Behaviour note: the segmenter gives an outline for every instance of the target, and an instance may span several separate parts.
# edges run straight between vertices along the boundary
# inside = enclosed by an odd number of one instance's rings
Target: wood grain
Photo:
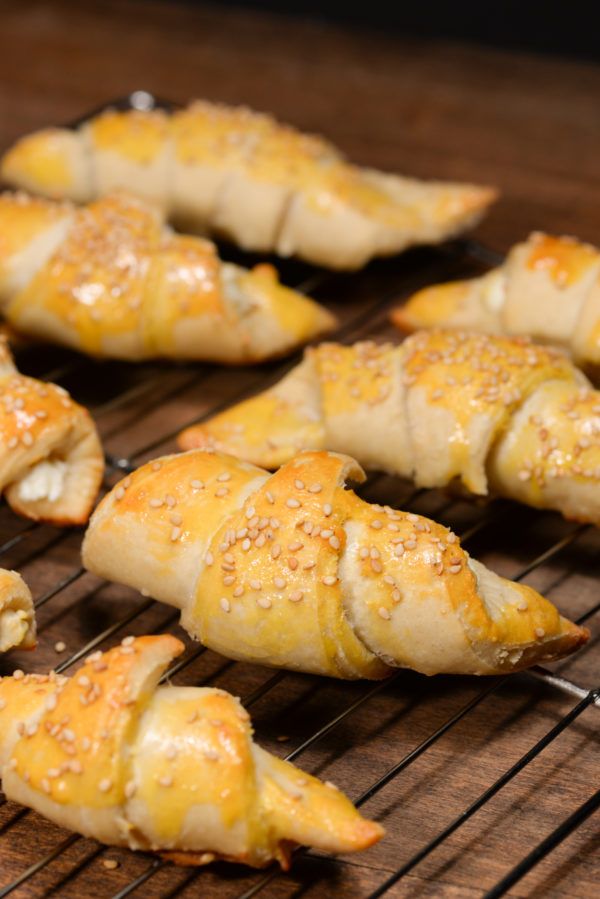
[[[426,177],[467,179],[500,186],[503,197],[477,233],[489,246],[502,250],[533,228],[572,232],[597,242],[600,231],[600,186],[598,179],[600,69],[592,66],[439,42],[416,41],[246,11],[161,2],[30,2],[4,0],[0,33],[0,147],[33,128],[70,120],[137,87],[180,102],[196,95],[266,109],[297,126],[325,133],[357,161]],[[334,861],[314,853],[301,853],[289,875],[274,874],[259,895],[267,897],[365,897],[460,813],[573,707],[575,700],[525,674],[502,683],[364,804],[366,812],[386,825],[387,839],[362,856]],[[477,696],[488,682],[465,678],[426,678],[404,671],[362,703],[372,687],[286,673],[261,699],[254,695],[274,672],[229,661],[187,643],[190,662],[174,679],[177,684],[213,683],[249,700],[259,742],[283,756],[356,702],[356,708],[300,754],[298,764],[335,782],[355,798]],[[598,708],[589,708],[481,811],[389,891],[389,896],[477,899],[597,787]],[[93,410],[110,456],[138,461],[172,449],[175,430],[277,377],[291,360],[255,369],[98,363],[51,349],[24,349],[18,356],[22,369],[36,375],[62,367],[60,381]],[[108,632],[99,645],[108,646],[130,633],[170,630],[182,636],[172,610],[79,571],[80,533],[30,526],[2,505],[0,512],[1,564],[20,568],[42,605],[39,611],[40,645],[36,654],[13,654],[0,662],[0,674],[20,665],[38,672],[60,664]],[[500,502],[482,508],[429,491],[411,499],[411,508],[435,516],[461,532],[483,522],[468,544],[469,551],[502,573],[513,578],[546,549],[573,532],[572,542],[525,578],[572,616],[587,614],[599,602],[600,536],[591,527],[580,532],[563,520]],[[375,265],[358,275],[317,279],[314,293],[340,315],[344,341],[362,336],[393,337],[386,315],[391,304],[425,283],[477,271],[456,245],[439,251],[418,251]],[[99,847],[95,842],[77,838],[38,874],[15,891],[13,896],[110,897],[154,864],[152,857]],[[589,897],[596,891],[600,869],[597,821],[592,817],[511,892],[515,897]],[[8,802],[0,807],[0,890],[38,859],[62,845],[67,833]],[[155,869],[136,895],[238,897],[265,876],[223,864],[195,872],[168,865]],[[588,689],[600,682],[598,614],[588,619],[594,636],[584,651],[554,667],[574,682]],[[362,491],[370,500],[402,505],[414,495],[410,485],[374,475]],[[284,265],[284,277],[297,284],[309,273],[302,266]],[[58,639],[68,645],[64,654],[54,651]],[[103,867],[108,858],[119,862],[114,871]]]

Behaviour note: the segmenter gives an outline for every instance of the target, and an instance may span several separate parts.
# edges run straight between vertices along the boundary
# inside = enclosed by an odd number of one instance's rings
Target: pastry
[[[351,454],[365,467],[412,479],[420,487],[444,487],[456,481],[477,495],[495,494],[540,508],[557,510],[569,519],[600,524],[600,395],[560,350],[533,345],[527,338],[504,338],[453,331],[432,330],[417,333],[399,345],[364,342],[349,346],[325,343],[307,352],[303,361],[275,386],[204,423],[191,426],[178,437],[182,449],[206,445],[273,469],[302,449],[328,449]]]
[[[36,631],[33,602],[29,589],[21,577],[17,572],[4,569],[0,569],[0,654],[12,648],[30,649],[36,645]]]
[[[238,700],[221,689],[157,685],[170,661],[184,650],[181,641],[168,636],[126,638],[120,646],[106,653],[94,652],[73,677],[16,673],[0,680],[0,761],[4,794],[10,799],[30,807],[56,823],[107,844],[155,851],[180,864],[201,865],[219,858],[261,867],[276,859],[287,869],[293,844],[306,844],[332,853],[364,850],[382,837],[383,828],[362,818],[343,793],[267,752],[253,743],[250,719]]]
[[[85,202],[118,188],[127,188],[155,204],[182,228],[222,235],[246,250],[291,255],[331,268],[357,269],[376,256],[394,254],[413,244],[438,243],[475,225],[495,197],[493,189],[468,184],[427,182],[350,165],[328,141],[295,130],[245,108],[231,108],[206,102],[195,102],[178,111],[106,111],[75,129],[49,128],[22,138],[3,157],[0,170],[4,182],[44,196]]]
[[[70,204],[30,198],[24,194],[0,194],[0,310],[12,327],[23,334],[55,342],[95,356],[135,360],[161,357],[235,363],[259,361],[284,354],[334,327],[335,319],[327,310],[302,295],[281,285],[273,268],[265,263],[250,270],[219,260],[214,244],[200,238],[176,234],[162,224],[160,215],[148,205],[125,193],[114,193],[78,210]]]
[[[0,491],[14,511],[26,517],[59,525],[78,525],[87,521],[101,484],[104,468],[104,457],[94,422],[87,410],[73,401],[62,387],[18,374],[4,338],[0,336]]]
[[[581,366],[596,366],[600,361],[600,254],[596,248],[570,237],[555,237],[540,233],[532,233],[528,240],[513,247],[503,265],[477,278],[437,285],[421,290],[392,313],[392,320],[399,328],[408,331],[431,327],[462,328],[494,334],[523,335],[564,347]]]
[[[513,671],[570,653],[587,640],[588,633],[560,616],[554,606],[529,587],[509,582],[470,557],[448,529],[421,516],[367,503],[345,487],[345,479],[363,480],[363,471],[350,457],[324,452],[300,454],[273,474],[220,453],[192,451],[151,461],[121,482],[104,498],[93,515],[83,543],[83,565],[98,576],[125,584],[181,609],[183,627],[206,646],[234,659],[344,678],[383,678],[395,667],[409,667],[424,673],[493,674]]]

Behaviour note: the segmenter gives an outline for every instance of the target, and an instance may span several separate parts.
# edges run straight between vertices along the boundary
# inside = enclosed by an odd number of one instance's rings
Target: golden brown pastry
[[[494,334],[523,335],[562,346],[569,351],[578,364],[596,366],[600,363],[600,254],[596,248],[570,237],[555,237],[536,232],[525,241],[514,246],[503,265],[477,278],[432,286],[420,291],[392,313],[392,321],[401,329],[407,331],[433,327],[462,328]]]
[[[212,243],[199,238],[176,234],[164,226],[156,210],[125,193],[112,194],[79,210],[69,204],[29,198],[24,194],[0,194],[0,310],[17,332],[53,341],[93,355],[135,360],[158,357],[240,363],[262,360],[288,352],[334,327],[335,319],[327,310],[302,295],[281,285],[272,266],[264,264],[249,270],[220,260]]]
[[[366,342],[348,346],[327,343],[306,352],[304,360],[273,388],[181,433],[178,444],[184,449],[209,446],[273,469],[302,449],[328,449],[351,454],[362,466],[413,479],[419,487],[443,487],[457,480],[475,495],[493,493],[537,507],[557,510],[567,518],[600,525],[600,395],[560,350],[534,345],[525,338],[503,338],[452,331],[417,332],[399,346]]]
[[[157,685],[169,662],[183,651],[183,643],[170,636],[123,639],[122,645],[106,653],[95,652],[73,677],[14,674],[0,680],[0,768],[5,796],[32,808],[58,824],[108,844],[157,851],[181,864],[205,864],[219,857],[260,867],[276,859],[286,869],[293,844],[306,844],[332,853],[364,850],[382,837],[383,828],[362,818],[343,793],[256,746],[249,717],[237,699],[220,689]]]
[[[353,269],[364,265],[371,257],[396,253],[410,245],[437,243],[474,225],[495,198],[494,190],[467,184],[421,181],[350,165],[331,144],[318,137],[305,135],[245,108],[230,108],[205,102],[195,102],[180,111],[106,111],[76,129],[49,128],[20,139],[4,156],[0,171],[6,183],[52,198],[67,198],[83,203],[118,188],[126,188],[151,201],[184,228],[222,234],[247,250],[293,255],[330,268]]]
[[[219,453],[193,451],[149,462],[119,484],[96,508],[83,543],[83,564],[96,575],[137,588],[181,609],[183,627],[208,647],[234,659],[345,678],[383,678],[391,672],[391,666],[409,667],[425,673],[491,674],[518,670],[543,659],[554,659],[571,652],[587,640],[587,632],[561,617],[554,606],[530,588],[503,579],[469,557],[450,530],[418,515],[369,504],[344,487],[346,479],[363,480],[363,472],[351,458],[327,452],[301,454],[273,474]]]
[[[30,649],[36,645],[36,630],[33,601],[29,588],[17,572],[4,569],[0,569],[0,654],[12,648]]]
[[[87,410],[73,401],[62,387],[18,374],[4,338],[0,336],[0,491],[14,511],[29,518],[59,525],[73,525],[86,523],[99,490],[104,470],[104,457],[94,422]]]

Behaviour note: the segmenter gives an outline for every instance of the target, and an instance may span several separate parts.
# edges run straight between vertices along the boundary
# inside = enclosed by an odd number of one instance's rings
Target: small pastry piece
[[[73,677],[29,675],[0,679],[0,761],[3,789],[7,797],[32,808],[58,824],[108,844],[158,852],[181,864],[200,865],[219,858],[261,867],[276,859],[287,870],[293,844],[303,844],[331,852],[352,852],[368,848],[384,835],[380,825],[364,819],[342,793],[255,745],[249,717],[237,699],[220,689],[157,685],[171,660],[183,651],[183,643],[170,636],[126,638],[120,646],[106,653],[95,652]]]
[[[271,469],[281,465],[301,449],[326,449],[349,453],[366,467],[413,479],[419,487],[444,487],[457,478],[467,490],[480,495],[492,493],[540,508],[557,510],[569,519],[600,525],[600,395],[560,350],[533,345],[527,338],[503,338],[461,332],[432,330],[417,333],[398,346],[365,342],[349,346],[325,343],[307,352],[303,361],[274,387],[179,435],[180,448],[212,447]]]
[[[92,517],[83,545],[83,565],[99,576],[137,588],[181,609],[183,627],[208,647],[234,659],[345,678],[382,678],[389,674],[392,666],[409,667],[424,673],[494,674],[522,669],[542,659],[555,659],[571,652],[587,640],[588,632],[564,619],[549,602],[529,587],[506,581],[469,557],[450,530],[420,516],[366,503],[344,486],[346,479],[363,480],[363,472],[352,459],[332,453],[303,453],[272,474],[222,454],[192,451],[147,463],[104,498]]]
[[[36,645],[36,630],[33,601],[29,589],[21,577],[17,572],[4,569],[0,569],[0,654],[12,648],[30,649]]]
[[[474,226],[497,195],[493,189],[467,184],[421,181],[350,165],[332,145],[320,138],[304,134],[245,108],[230,108],[205,102],[196,102],[181,111],[106,111],[74,130],[51,128],[23,137],[3,157],[0,171],[4,182],[45,196],[85,202],[118,188],[125,188],[150,201],[187,229],[223,235],[247,250],[297,256],[313,263],[339,269],[357,269],[375,256],[395,254],[411,245],[437,243]]]
[[[4,338],[0,338],[0,491],[14,511],[29,518],[59,525],[85,524],[99,491],[104,469],[104,457],[94,422],[87,410],[73,401],[62,387],[18,374]]]
[[[174,233],[163,225],[156,210],[127,194],[112,194],[82,209],[16,194],[0,194],[0,311],[17,331],[37,338],[53,341],[95,356],[135,360],[159,357],[238,363],[264,360],[290,351],[334,327],[335,319],[327,310],[302,295],[281,285],[272,266],[264,264],[249,270],[221,261],[212,242]]]
[[[597,366],[600,362],[600,251],[571,237],[555,237],[535,232],[527,240],[513,247],[503,265],[477,278],[432,286],[420,291],[392,313],[392,322],[405,331],[434,327],[471,329],[493,334],[522,335],[561,346],[568,350],[578,364],[585,366]]]

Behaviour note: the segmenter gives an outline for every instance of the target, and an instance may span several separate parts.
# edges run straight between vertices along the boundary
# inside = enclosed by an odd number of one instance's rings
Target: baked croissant
[[[503,265],[477,278],[432,286],[420,291],[392,313],[393,323],[405,331],[434,327],[471,329],[493,334],[528,335],[535,339],[563,346],[580,365],[597,365],[600,361],[600,251],[571,237],[555,237],[540,233],[532,233],[528,240],[513,247]]]
[[[104,457],[94,422],[87,410],[73,401],[62,387],[18,374],[4,338],[0,336],[0,491],[14,511],[29,518],[59,525],[73,525],[86,523],[99,490],[104,470]]]
[[[120,646],[106,653],[95,652],[73,677],[14,674],[0,680],[0,763],[5,796],[34,809],[59,824],[108,844],[157,851],[180,864],[204,864],[218,857],[260,867],[275,859],[287,869],[292,845],[298,843],[337,853],[363,850],[379,840],[384,830],[376,823],[363,819],[344,794],[262,749],[253,742],[249,717],[237,699],[220,689],[156,685],[171,660],[183,651],[183,643],[170,636],[126,638]]]
[[[182,227],[222,234],[247,250],[297,256],[313,263],[339,269],[356,269],[375,256],[395,254],[409,245],[437,243],[474,225],[495,198],[494,190],[466,184],[421,181],[350,165],[332,145],[320,138],[304,134],[245,108],[230,108],[205,102],[195,102],[180,111],[106,111],[76,129],[49,128],[22,138],[3,157],[0,172],[5,182],[51,198],[67,198],[83,203],[117,188],[127,188],[151,201]]]
[[[433,331],[416,333],[399,346],[364,342],[349,346],[327,343],[307,352],[302,363],[271,389],[181,433],[178,444],[184,449],[207,445],[271,469],[279,466],[301,449],[328,449],[351,454],[362,466],[413,479],[419,487],[443,487],[457,480],[470,492],[484,496],[490,492],[537,507],[557,510],[567,518],[600,525],[600,396],[560,350],[534,345],[525,338],[503,338],[452,331]]]
[[[148,463],[120,483],[96,508],[83,543],[83,564],[96,575],[134,587],[182,610],[182,626],[208,647],[235,659],[344,678],[383,678],[391,672],[391,666],[409,667],[425,673],[489,674],[519,670],[542,659],[555,659],[571,652],[587,640],[587,632],[563,618],[550,603],[529,587],[506,581],[469,557],[450,530],[420,516],[369,504],[344,487],[346,478],[363,480],[363,472],[353,459],[333,453],[302,453],[273,474],[219,453],[193,451]]]
[[[320,305],[280,284],[274,269],[266,264],[247,270],[233,264],[221,262],[212,243],[199,238],[175,234],[163,225],[155,209],[126,194],[112,194],[79,210],[69,204],[29,198],[24,194],[0,194],[0,311],[17,331],[92,354],[131,360],[159,357],[239,363],[263,360],[291,350],[333,327],[336,319]]]
[[[0,654],[17,647],[24,649],[34,648],[36,642],[36,629],[32,596],[26,584],[17,572],[4,569],[0,569]]]

